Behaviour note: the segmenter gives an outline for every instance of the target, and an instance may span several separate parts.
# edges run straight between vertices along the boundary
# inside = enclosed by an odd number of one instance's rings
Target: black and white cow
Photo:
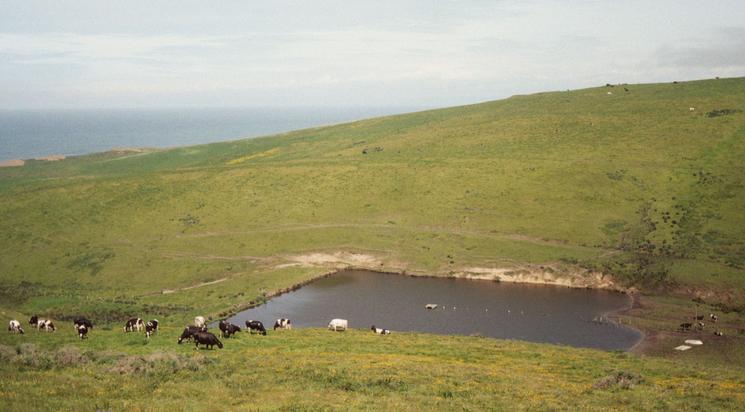
[[[199,349],[199,345],[201,344],[210,349],[215,345],[222,350],[223,346],[221,341],[213,334],[209,332],[198,332],[193,336],[195,343],[196,349]]]
[[[29,321],[29,325],[30,325],[33,327],[38,328],[38,323],[39,319],[37,315],[33,315],[30,319]]]
[[[157,332],[158,328],[159,322],[157,319],[149,320],[145,326],[145,333],[147,338],[148,338],[152,335],[150,334]]]
[[[88,326],[84,324],[81,324],[77,326],[77,331],[78,335],[81,340],[85,339],[87,334],[89,330]]]
[[[266,335],[267,333],[265,328],[262,322],[254,320],[249,320],[245,322],[246,327],[249,329],[250,334],[256,332],[262,335]]]
[[[281,329],[292,329],[292,325],[290,319],[281,318],[276,320],[273,328],[274,330]]]
[[[718,316],[713,313],[709,313],[711,314],[709,316],[711,321],[715,323],[718,321]]]
[[[37,323],[37,327],[44,330],[48,332],[52,332],[56,331],[56,327],[55,326],[51,320],[46,320],[40,319]]]
[[[24,330],[22,329],[21,324],[20,322],[14,319],[14,320],[9,321],[8,331],[12,333],[15,333],[24,334]]]
[[[142,319],[140,318],[130,318],[126,323],[124,327],[124,332],[133,332],[136,330],[139,332],[143,330],[144,328],[144,323]]]
[[[236,333],[241,331],[241,328],[238,326],[225,321],[220,321],[219,326],[219,328],[221,332],[221,336],[224,337],[232,337],[232,335]]]
[[[208,328],[204,327],[192,326],[187,326],[183,331],[179,338],[177,343],[180,344],[185,340],[191,341],[196,333],[202,332],[206,332]]]
[[[94,327],[93,326],[92,322],[88,319],[84,317],[79,317],[74,320],[74,325],[75,329],[77,329],[82,325],[86,326],[87,329],[91,329]]]
[[[375,325],[371,325],[371,330],[377,334],[384,335],[388,335],[391,333],[389,329],[376,328]]]

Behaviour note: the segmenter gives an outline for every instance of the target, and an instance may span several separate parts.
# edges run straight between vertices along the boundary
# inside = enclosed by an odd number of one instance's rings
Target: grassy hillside
[[[0,168],[0,314],[25,321],[33,313],[58,320],[62,329],[56,334],[0,335],[0,410],[93,408],[136,409],[183,409],[185,405],[253,409],[609,409],[736,409],[744,403],[745,336],[736,334],[745,324],[745,91],[745,78],[665,84],[631,85],[521,96],[475,105],[379,118],[261,138],[142,153],[113,152],[76,157],[57,162],[29,161],[22,167]],[[593,272],[645,292],[620,319],[649,333],[641,351],[654,357],[476,338],[402,334],[382,338],[355,330],[341,335],[312,329],[229,340],[224,350],[199,355],[190,347],[174,345],[178,326],[200,313],[215,318],[265,300],[277,292],[340,267],[349,266],[440,275],[493,274],[523,275],[538,272],[553,279],[593,279]],[[712,330],[684,335],[673,330],[694,313],[720,312],[724,337],[712,338]],[[165,328],[147,344],[140,334],[121,334],[121,322],[131,315],[160,318]],[[67,321],[82,313],[100,325],[85,342],[77,341]],[[705,346],[683,353],[670,350],[686,337],[705,339]]]
[[[25,340],[33,339],[34,344],[20,344],[22,337],[0,334],[0,374],[14,378],[0,380],[0,404],[5,411],[101,409],[120,410],[374,410],[694,410],[736,410],[745,404],[745,382],[741,371],[680,364],[674,360],[644,358],[626,354],[471,337],[452,337],[417,334],[374,335],[369,331],[334,332],[315,329],[272,332],[266,337],[241,333],[225,341],[224,349],[195,351],[191,345],[176,346],[177,329],[165,327],[147,343],[141,334],[94,330],[86,342],[77,341],[70,327],[53,334],[29,331]]]
[[[745,79],[723,79],[670,84],[633,85],[539,94],[468,106],[373,119],[268,137],[145,153],[105,153],[52,162],[29,161],[24,167],[0,169],[0,295],[24,311],[62,317],[80,311],[116,318],[123,312],[142,311],[188,317],[195,310],[213,312],[261,298],[264,293],[310,278],[329,269],[288,264],[290,256],[312,252],[350,251],[372,255],[380,268],[446,274],[470,267],[520,267],[524,264],[555,264],[559,272],[578,265],[609,273],[628,285],[679,287],[730,307],[741,307],[745,297],[745,169]],[[179,290],[218,280],[214,285],[161,295],[162,289]]]

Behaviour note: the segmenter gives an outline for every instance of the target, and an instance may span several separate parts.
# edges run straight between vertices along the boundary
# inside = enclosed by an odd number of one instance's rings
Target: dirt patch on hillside
[[[279,265],[285,267],[289,265],[296,265],[308,267],[328,267],[338,269],[353,267],[358,268],[374,268],[384,265],[381,259],[369,254],[346,252],[320,253],[313,253],[300,255],[296,255],[287,257],[292,263]]]
[[[34,160],[41,161],[59,161],[63,160],[67,157],[66,156],[57,154],[59,155],[51,155],[34,158]]]
[[[601,273],[578,269],[567,270],[553,267],[549,265],[537,266],[530,265],[510,268],[494,268],[472,267],[463,269],[455,273],[455,277],[472,279],[489,280],[504,282],[555,285],[576,288],[588,288],[626,291],[626,289],[616,284],[611,277],[605,276]]]

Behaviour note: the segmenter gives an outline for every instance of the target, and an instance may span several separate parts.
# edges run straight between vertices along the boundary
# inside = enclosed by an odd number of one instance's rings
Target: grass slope
[[[382,341],[358,332],[338,336],[310,330],[262,340],[237,340],[224,351],[207,355],[218,367],[191,364],[182,358],[153,362],[197,368],[200,373],[160,371],[158,377],[112,377],[108,372],[119,359],[105,350],[135,355],[158,349],[177,354],[171,339],[143,345],[141,339],[104,331],[82,345],[98,348],[87,366],[16,366],[25,359],[17,337],[3,336],[6,356],[18,360],[1,366],[3,398],[10,409],[23,407],[21,394],[31,395],[37,407],[67,409],[83,401],[66,389],[82,387],[87,400],[94,396],[119,408],[148,408],[144,398],[125,399],[149,389],[163,395],[154,408],[176,406],[194,391],[206,393],[205,403],[223,401],[229,392],[243,406],[253,396],[273,406],[403,408],[421,404],[437,408],[542,408],[603,407],[731,409],[742,396],[743,337],[733,336],[745,321],[745,166],[745,78],[665,84],[631,85],[529,95],[481,104],[373,119],[267,137],[144,153],[111,152],[71,158],[58,162],[28,161],[24,167],[0,169],[0,307],[3,317],[25,319],[33,313],[63,321],[84,313],[103,325],[119,325],[127,316],[157,317],[167,325],[180,325],[197,314],[218,316],[264,300],[275,291],[314,278],[339,264],[298,264],[296,255],[348,252],[373,256],[364,266],[446,275],[471,267],[516,269],[547,264],[561,276],[582,267],[612,274],[620,283],[656,293],[621,318],[652,332],[660,345],[648,351],[669,360],[473,338],[455,338],[405,334]],[[726,336],[719,345],[707,329],[705,349],[673,354],[668,349],[685,337],[670,330],[693,312],[691,297],[699,299],[699,312],[720,311]],[[594,382],[618,369],[640,374],[646,379],[633,390],[592,391]],[[54,348],[75,340],[70,333],[44,337],[27,333],[25,340]],[[274,387],[285,388],[289,399],[270,399]],[[49,389],[25,385],[42,378],[53,383]],[[39,399],[42,390],[53,390],[53,399]],[[320,390],[331,390],[338,398],[320,397]],[[123,380],[123,394],[110,393]]]
[[[225,349],[195,351],[192,345],[174,345],[178,330],[166,327],[147,342],[141,334],[123,334],[121,330],[92,332],[89,340],[79,342],[68,325],[54,335],[30,330],[25,337],[0,335],[0,373],[14,378],[0,380],[0,401],[3,410],[67,410],[88,409],[136,410],[339,410],[609,410],[737,410],[745,403],[745,379],[733,370],[715,370],[678,364],[674,361],[633,356],[627,354],[470,337],[452,337],[418,334],[395,334],[383,337],[364,331],[334,332],[316,329],[272,332],[266,337],[242,333],[224,341]],[[36,346],[17,343],[32,337]],[[629,380],[616,381],[619,372]]]

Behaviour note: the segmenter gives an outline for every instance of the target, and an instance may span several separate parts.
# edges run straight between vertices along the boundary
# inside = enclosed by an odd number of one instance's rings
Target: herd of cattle
[[[214,347],[223,348],[223,344],[214,333],[209,332],[205,319],[202,315],[194,318],[194,324],[186,326],[176,343],[180,344],[185,341],[194,342],[197,349],[202,345],[210,350]],[[145,336],[149,339],[153,333],[158,331],[159,321],[155,319],[145,322],[140,318],[129,318],[123,328],[123,332],[145,332]],[[93,327],[93,323],[87,318],[81,317],[75,319],[73,323],[76,332],[81,340],[86,338],[88,333]],[[55,332],[56,328],[52,320],[40,319],[36,314],[29,319],[30,325],[40,331]],[[240,326],[221,320],[218,325],[221,337],[226,338],[232,337],[236,333],[242,330]],[[266,329],[261,321],[253,320],[247,320],[244,325],[250,334],[267,335]],[[332,319],[328,325],[328,329],[335,331],[345,331],[348,327],[348,321],[344,319]],[[282,329],[292,329],[291,319],[281,318],[275,321],[273,330]],[[25,334],[20,322],[14,319],[9,322],[8,331],[13,333]],[[392,333],[387,329],[377,328],[373,325],[370,329],[377,334],[386,335]]]
[[[690,331],[692,328],[696,328],[699,331],[704,331],[705,324],[703,321],[705,317],[704,315],[697,315],[692,317],[692,319],[696,323],[691,322],[687,322],[679,324],[679,331],[684,332]],[[717,324],[719,317],[713,313],[709,313],[709,320],[713,323]],[[714,331],[714,335],[719,336],[724,336],[723,332],[718,329]]]

